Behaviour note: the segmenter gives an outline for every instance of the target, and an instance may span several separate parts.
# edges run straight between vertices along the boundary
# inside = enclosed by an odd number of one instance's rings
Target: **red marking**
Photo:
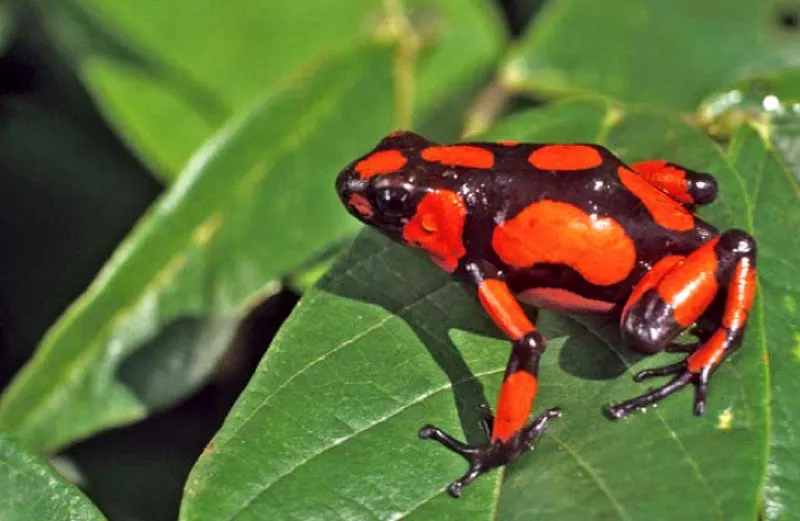
[[[686,328],[693,324],[708,307],[716,296],[718,289],[718,284],[716,276],[718,261],[714,248],[719,239],[714,238],[689,255],[681,264],[664,277],[658,285],[657,290],[661,298],[672,307],[674,320],[682,327]]]
[[[725,309],[722,321],[723,325],[731,330],[733,330],[743,327],[748,317],[755,296],[756,278],[756,271],[750,259],[744,258],[737,263],[729,285]]]
[[[464,145],[447,145],[445,146],[434,146],[426,148],[422,151],[421,155],[424,160],[431,162],[437,162],[449,166],[458,166],[462,167],[488,169],[494,167],[494,156],[491,151],[474,146]]]
[[[725,348],[728,343],[726,330],[718,328],[709,340],[689,356],[686,360],[688,370],[693,373],[700,373],[704,368],[715,366],[721,362],[725,353]]]
[[[610,285],[624,280],[633,269],[636,259],[635,245],[618,222],[611,218],[593,216],[568,203],[546,200],[530,204],[513,218],[496,226],[492,238],[492,247],[504,263],[516,268],[527,268],[539,263],[552,263],[568,265],[577,271],[590,283],[601,285]]]
[[[531,165],[541,170],[569,171],[584,170],[594,168],[600,166],[603,161],[601,154],[596,148],[588,145],[548,145],[537,149],[530,154],[528,160]]]
[[[619,177],[628,190],[642,202],[652,216],[656,223],[665,228],[677,231],[688,231],[694,226],[694,217],[681,204],[651,184],[639,175],[623,166],[619,166],[618,171]]]
[[[631,167],[642,177],[649,182],[667,193],[675,199],[686,204],[693,204],[693,199],[689,192],[685,171],[668,164],[664,161],[658,160],[651,160],[635,163]]]
[[[500,391],[495,415],[491,440],[493,442],[498,441],[505,442],[525,426],[536,396],[538,388],[536,376],[524,370],[520,370],[508,375],[503,382]]]
[[[570,313],[608,313],[615,305],[614,303],[595,299],[588,298],[568,290],[559,288],[543,288],[531,288],[519,294],[520,300],[535,306]]]
[[[623,321],[630,307],[634,304],[649,290],[656,287],[659,281],[672,269],[685,259],[684,256],[668,256],[658,261],[640,280],[634,288],[623,309],[621,317]]]
[[[396,150],[382,150],[374,153],[358,162],[353,169],[364,179],[369,178],[375,175],[391,173],[399,170],[405,166],[407,162],[407,158],[400,152]]]
[[[496,143],[502,146],[515,146],[519,144],[519,142],[517,141],[503,140],[505,141],[499,141]]]
[[[374,213],[372,206],[368,200],[364,196],[360,194],[354,194],[350,196],[347,204],[353,208],[363,217],[367,219],[371,218]]]
[[[502,329],[508,337],[514,340],[534,331],[535,327],[531,322],[510,291],[505,282],[497,279],[486,279],[478,286],[478,296],[483,307],[498,327]]]
[[[459,195],[449,190],[436,190],[425,195],[418,205],[415,214],[405,226],[403,232],[403,239],[409,244],[426,250],[435,262],[446,271],[452,273],[456,269],[459,259],[465,255],[466,251],[462,237],[467,211],[465,203]]]
[[[405,135],[409,133],[409,131],[405,130],[396,130],[392,132],[386,137],[393,138]]]

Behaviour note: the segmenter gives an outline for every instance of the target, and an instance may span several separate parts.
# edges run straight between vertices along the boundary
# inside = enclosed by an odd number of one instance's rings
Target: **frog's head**
[[[412,156],[418,155],[419,151],[433,144],[426,139],[409,131],[396,131],[381,140],[372,151],[347,166],[336,178],[336,191],[349,212],[363,222],[378,229],[395,240],[402,240],[403,229],[415,213],[418,204],[429,188],[423,179],[425,173],[417,170],[413,165]]]
[[[452,272],[457,268],[458,260],[466,254],[462,237],[467,211],[464,200],[445,180],[447,170],[436,164],[424,160],[425,151],[437,146],[433,143],[413,133],[401,131],[391,134],[382,140],[374,150],[354,162],[340,173],[336,181],[337,193],[349,211],[363,222],[378,229],[391,238],[428,252],[434,262],[447,271]]]

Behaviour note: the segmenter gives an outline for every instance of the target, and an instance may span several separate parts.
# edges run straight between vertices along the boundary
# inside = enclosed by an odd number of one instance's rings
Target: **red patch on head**
[[[744,327],[754,300],[756,284],[756,271],[750,259],[744,258],[737,263],[729,285],[725,309],[722,321],[723,325],[731,330]]]
[[[659,188],[665,191],[671,196],[682,203],[689,204],[693,204],[693,199],[688,190],[685,171],[668,164],[664,161],[658,160],[649,160],[636,163],[631,167],[642,177],[649,182]]]
[[[573,171],[589,169],[597,167],[601,165],[603,161],[601,154],[596,148],[588,145],[547,145],[533,151],[528,158],[529,163],[536,168],[543,170],[566,171]]]
[[[499,141],[496,143],[502,146],[515,146],[519,144],[519,142],[517,141],[506,140],[502,141]]]
[[[524,370],[519,370],[507,376],[501,386],[491,438],[492,442],[499,441],[505,442],[525,426],[538,390],[538,381],[534,375]]]
[[[621,165],[618,169],[619,178],[628,190],[642,202],[657,224],[667,229],[678,231],[689,231],[694,225],[694,217],[679,203],[634,172]]]
[[[357,194],[352,194],[348,200],[347,204],[354,209],[363,217],[368,219],[372,217],[374,213],[374,209],[370,203],[363,195]]]
[[[606,313],[610,311],[614,308],[615,304],[611,302],[588,298],[574,292],[560,288],[549,288],[543,287],[529,289],[519,294],[519,298],[524,302],[528,303],[537,307],[555,310],[570,313]]]
[[[406,165],[407,159],[402,153],[396,150],[382,150],[374,153],[358,162],[353,169],[364,179],[377,175],[390,173],[398,171]]]
[[[447,145],[443,146],[434,146],[426,148],[422,151],[421,157],[427,161],[440,163],[447,166],[457,166],[461,167],[486,169],[494,167],[494,156],[491,151],[479,147],[466,145]]]
[[[510,291],[505,282],[497,279],[486,279],[478,286],[478,296],[483,307],[492,319],[505,333],[510,338],[515,340],[535,330],[535,328]]]
[[[466,205],[460,196],[454,192],[447,190],[436,190],[425,195],[418,205],[415,214],[405,226],[403,232],[403,238],[407,243],[426,250],[435,262],[446,271],[451,272],[455,271],[459,260],[466,252],[462,236],[467,213]]]
[[[658,283],[657,288],[659,295],[673,310],[673,317],[678,325],[684,328],[688,327],[696,321],[712,302],[718,291],[718,285],[716,274],[718,263],[718,259],[714,248],[719,239],[715,238],[692,253],[677,267],[672,270]]]
[[[530,204],[514,217],[496,226],[492,239],[492,246],[503,262],[516,268],[526,268],[541,263],[563,264],[572,267],[590,283],[600,285],[611,285],[624,280],[634,268],[636,257],[635,245],[620,224],[612,218],[591,216],[577,207],[567,203],[546,200]]]

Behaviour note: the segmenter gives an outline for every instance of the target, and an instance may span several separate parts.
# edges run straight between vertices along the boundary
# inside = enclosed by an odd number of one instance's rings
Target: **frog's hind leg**
[[[697,205],[705,205],[714,201],[717,195],[717,184],[715,178],[709,174],[694,171],[676,164],[658,160],[649,160],[636,163],[631,166],[638,174],[652,184],[668,194],[674,199],[690,209]]]
[[[643,395],[608,408],[611,418],[620,419],[636,409],[645,407],[657,402],[691,383],[695,388],[694,413],[701,416],[705,410],[708,383],[711,375],[721,362],[741,345],[749,312],[753,301],[756,283],[756,244],[752,237],[740,230],[731,230],[710,241],[685,258],[668,258],[657,264],[634,291],[623,311],[622,322],[623,336],[630,345],[639,351],[654,352],[666,348],[679,333],[713,310],[710,306],[720,291],[725,291],[723,311],[712,331],[703,335],[704,341],[682,361],[662,367],[642,371],[633,378],[638,381],[657,376],[675,375],[671,381]]]
[[[530,424],[526,425],[538,391],[538,378],[539,360],[545,350],[546,342],[520,306],[498,270],[487,263],[470,263],[466,270],[476,287],[480,302],[493,321],[512,339],[512,350],[507,365],[494,417],[484,422],[484,426],[490,433],[490,443],[474,447],[466,445],[434,425],[426,425],[419,432],[420,438],[433,440],[463,457],[468,463],[468,470],[463,476],[450,484],[447,490],[452,497],[460,497],[462,489],[482,474],[506,464],[532,448],[535,442],[552,420],[561,415],[559,408],[548,409]]]

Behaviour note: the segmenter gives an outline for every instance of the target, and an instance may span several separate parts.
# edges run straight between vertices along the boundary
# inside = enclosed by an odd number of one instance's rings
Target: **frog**
[[[569,314],[597,316],[618,322],[623,343],[638,353],[650,355],[663,351],[686,353],[681,361],[635,373],[636,382],[663,376],[667,381],[641,395],[606,407],[606,415],[615,421],[653,405],[688,386],[694,388],[693,413],[699,416],[705,414],[710,377],[742,344],[756,289],[757,241],[743,229],[719,230],[696,215],[697,208],[715,201],[719,186],[711,174],[695,171],[663,159],[648,159],[628,165],[602,145],[581,143],[523,143],[512,141],[439,144],[410,131],[398,130],[381,139],[373,149],[350,163],[336,177],[335,190],[350,214],[394,240],[422,251],[440,268],[469,287],[486,313],[512,344],[494,412],[482,422],[489,442],[472,447],[432,424],[421,427],[418,437],[435,441],[467,460],[468,470],[446,488],[455,499],[479,476],[513,461],[532,448],[545,430],[563,412],[557,407],[549,408],[529,423],[539,387],[539,365],[548,343],[522,304]],[[675,340],[686,330],[697,338],[694,342],[680,343]]]

